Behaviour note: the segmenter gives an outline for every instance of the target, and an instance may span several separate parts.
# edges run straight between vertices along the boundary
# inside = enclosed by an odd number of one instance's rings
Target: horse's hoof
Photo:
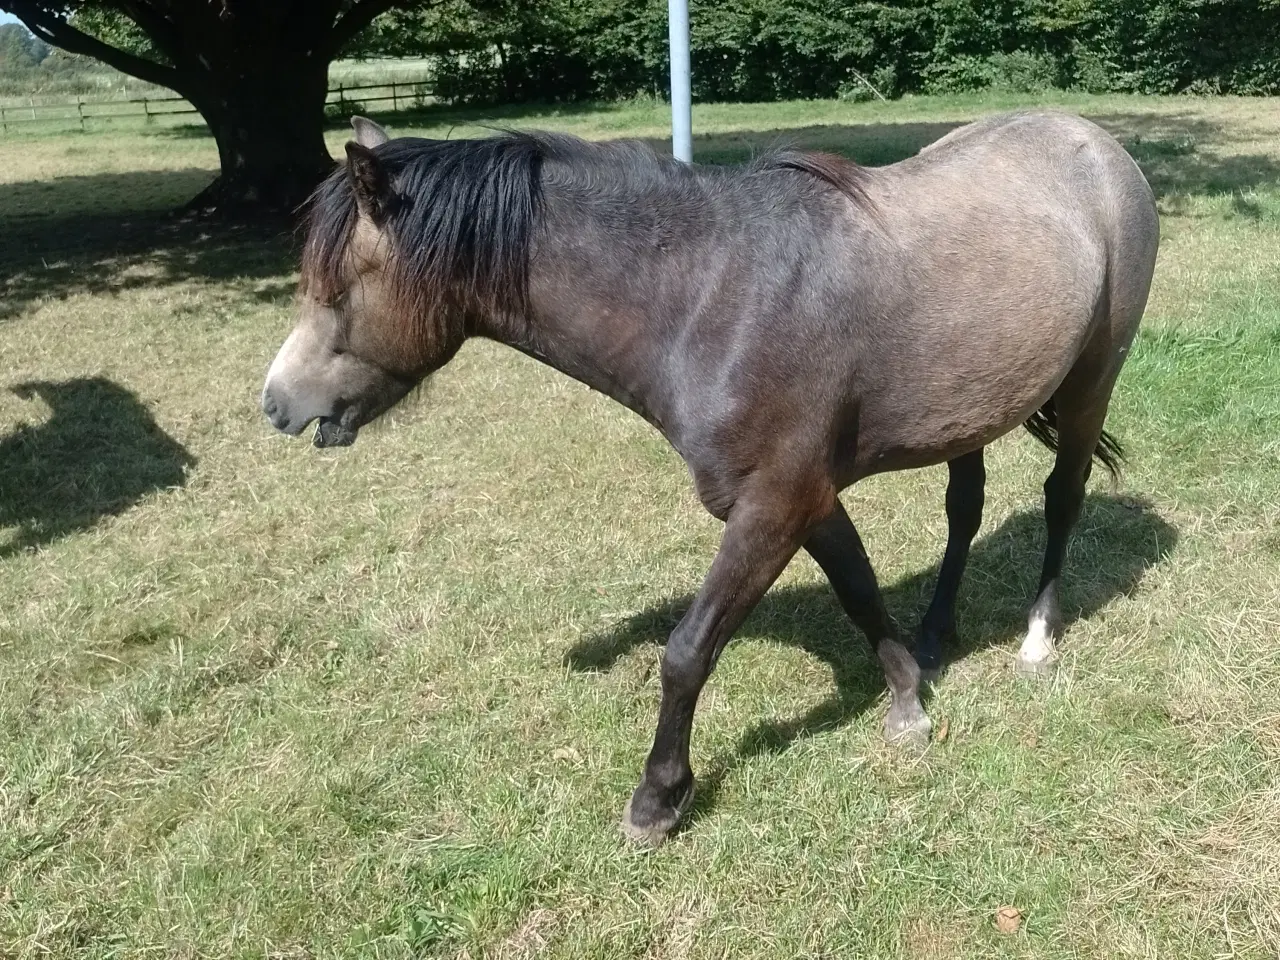
[[[633,808],[635,794],[627,801],[620,826],[621,832],[631,841],[655,848],[661,845],[675,828],[684,814],[692,804],[694,793],[694,785],[692,781],[678,804],[673,808],[664,809],[651,816],[638,816]],[[643,788],[643,784],[636,792]]]
[[[1013,666],[1018,676],[1040,679],[1052,677],[1055,672],[1058,656],[1055,646],[1055,635],[1058,631],[1043,617],[1035,616],[1029,624],[1028,631],[1021,644]]]
[[[1058,662],[1056,657],[1035,661],[1019,656],[1014,660],[1014,671],[1020,677],[1039,680],[1049,679],[1054,676]]]
[[[884,722],[884,737],[887,742],[896,746],[922,747],[927,745],[930,739],[932,724],[927,714],[917,707],[914,711],[899,713],[891,709]]]

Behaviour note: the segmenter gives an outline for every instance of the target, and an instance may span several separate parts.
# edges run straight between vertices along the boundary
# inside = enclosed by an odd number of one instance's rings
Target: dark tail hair
[[[1023,426],[1041,443],[1051,450],[1057,451],[1059,443],[1058,438],[1056,409],[1051,397]],[[1118,480],[1125,455],[1123,447],[1117,439],[1104,430],[1092,456],[1107,469],[1114,480]]]

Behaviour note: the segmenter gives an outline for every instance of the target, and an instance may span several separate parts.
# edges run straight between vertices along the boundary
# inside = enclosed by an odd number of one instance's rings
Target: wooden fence
[[[27,105],[0,106],[0,133],[9,133],[11,128],[22,129],[26,124],[57,124],[86,131],[92,122],[140,119],[148,123],[159,117],[198,114],[197,110],[185,99],[178,96],[133,98],[111,101],[92,101],[78,97],[73,101],[55,104],[36,104],[33,97]],[[326,103],[343,113],[356,106],[380,105],[374,112],[394,111],[420,106],[432,95],[431,81],[394,81],[350,85],[340,84],[328,90]]]

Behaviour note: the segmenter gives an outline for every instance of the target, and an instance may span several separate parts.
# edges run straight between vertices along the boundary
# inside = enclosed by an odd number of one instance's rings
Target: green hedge
[[[715,101],[824,97],[870,98],[872,86],[888,98],[910,92],[948,92],[994,87],[1027,92],[1055,87],[1104,92],[1280,93],[1280,0],[901,0],[886,2],[840,2],[836,0],[691,0],[694,97]],[[438,8],[392,14],[360,41],[366,51],[435,54],[439,59],[439,95],[455,102],[567,101],[666,93],[667,81],[666,0],[453,0]]]

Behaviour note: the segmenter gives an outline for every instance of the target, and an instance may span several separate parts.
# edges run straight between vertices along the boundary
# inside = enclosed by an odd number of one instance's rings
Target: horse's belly
[[[1024,389],[1003,393],[991,393],[967,401],[962,397],[932,405],[920,404],[884,423],[866,424],[859,437],[857,473],[861,475],[929,466],[946,462],[985,446],[1026,421],[1048,399],[1053,387],[1045,387],[1035,392]]]
[[[1081,302],[1030,307],[1023,312],[972,318],[957,315],[936,327],[937,333],[920,337],[900,361],[890,365],[898,375],[879,379],[878,389],[864,393],[858,436],[858,473],[870,473],[926,466],[944,462],[984,446],[1023,423],[1049,399],[1078,358],[1090,333],[1094,304]]]

